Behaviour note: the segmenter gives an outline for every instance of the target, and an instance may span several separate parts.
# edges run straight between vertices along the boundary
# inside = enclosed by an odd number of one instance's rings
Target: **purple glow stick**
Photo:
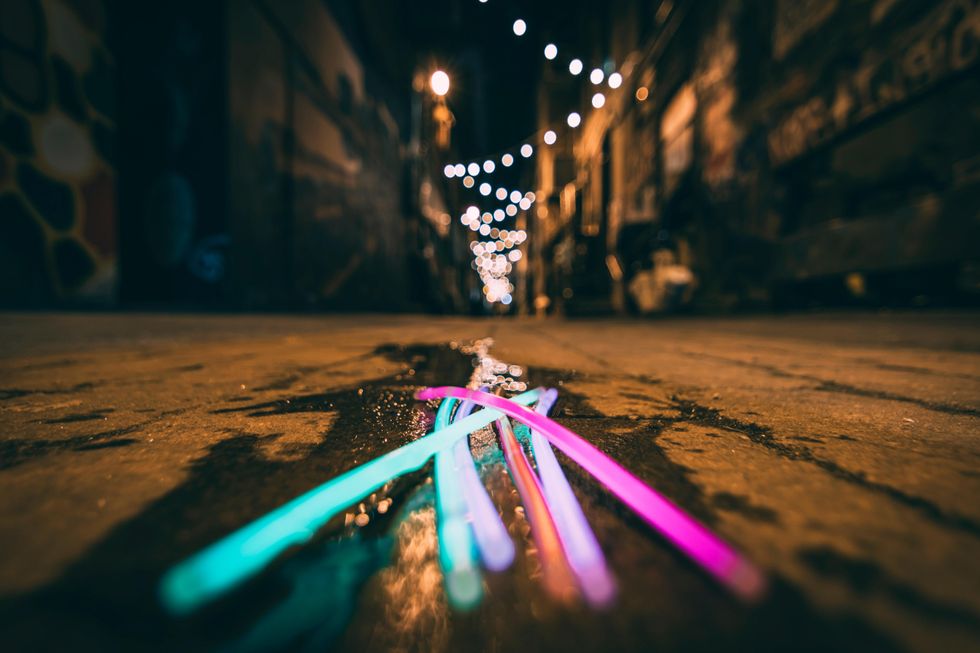
[[[571,431],[550,419],[504,398],[462,388],[445,386],[423,389],[415,395],[420,400],[448,397],[471,400],[475,403],[495,409],[541,432],[551,442],[592,475],[642,518],[739,597],[745,599],[755,599],[762,595],[765,583],[761,573],[746,559],[706,528],[599,450]]]
[[[468,443],[468,438],[462,438],[455,443],[453,450],[458,475],[461,482],[463,494],[470,511],[475,539],[485,566],[492,571],[500,571],[510,566],[515,556],[515,548],[507,530],[480,477]],[[452,421],[467,417],[475,405],[472,401],[466,401],[460,405]]]
[[[578,580],[586,601],[597,606],[607,605],[615,595],[615,582],[606,565],[605,558],[593,532],[586,519],[581,507],[562,470],[546,437],[536,430],[532,430],[531,435],[533,452],[545,497],[550,505],[552,514],[570,565]],[[549,389],[542,396],[534,410],[545,417],[557,399],[557,390]]]

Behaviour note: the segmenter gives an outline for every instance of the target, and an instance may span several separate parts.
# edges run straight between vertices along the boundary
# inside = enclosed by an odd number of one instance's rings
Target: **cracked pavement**
[[[0,316],[0,623],[15,650],[173,650],[255,650],[298,647],[361,650],[653,650],[978,650],[980,637],[980,334],[974,313],[823,314],[763,317],[556,321],[376,316],[281,316],[13,313]],[[535,579],[540,570],[518,498],[492,444],[485,443],[485,479],[519,547],[514,569],[487,578],[487,598],[474,614],[453,614],[445,604],[437,562],[428,468],[400,480],[328,526],[320,538],[197,619],[176,621],[160,612],[154,585],[167,566],[320,482],[425,433],[427,412],[411,395],[421,384],[465,385],[472,366],[458,347],[489,335],[496,358],[524,367],[528,383],[554,385],[562,394],[552,414],[726,538],[769,574],[771,593],[759,606],[740,606],[574,466],[561,458],[620,585],[619,602],[605,614],[549,601]]]

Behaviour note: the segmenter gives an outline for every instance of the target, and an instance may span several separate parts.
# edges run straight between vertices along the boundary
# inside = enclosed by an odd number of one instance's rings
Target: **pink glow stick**
[[[599,450],[571,431],[550,419],[502,397],[457,387],[444,386],[424,389],[415,394],[421,400],[449,397],[469,400],[486,407],[491,407],[539,431],[568,456],[592,475],[649,524],[738,596],[748,600],[759,598],[764,590],[764,578],[754,565],[706,528]]]

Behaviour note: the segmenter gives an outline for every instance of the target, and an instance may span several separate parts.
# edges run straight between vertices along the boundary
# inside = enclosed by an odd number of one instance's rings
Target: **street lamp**
[[[430,86],[435,95],[442,97],[448,93],[450,86],[450,80],[448,74],[441,70],[437,70],[431,75],[430,82]]]

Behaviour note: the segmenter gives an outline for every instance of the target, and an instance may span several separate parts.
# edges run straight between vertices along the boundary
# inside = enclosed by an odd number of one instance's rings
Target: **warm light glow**
[[[553,130],[549,130],[545,132],[543,138],[544,142],[549,145],[553,145],[557,140],[557,135]]]
[[[521,147],[520,151],[521,155],[525,158],[529,158],[533,153],[533,148],[530,144],[525,143]]]
[[[545,46],[544,50],[544,54],[545,58],[549,60],[553,60],[557,57],[558,49],[556,45],[552,43],[550,43]]]
[[[493,219],[498,222],[504,221],[506,215],[503,209],[496,209],[493,213]]]
[[[529,209],[531,205],[531,201],[529,199],[525,198],[521,198],[518,203],[521,209],[523,210],[527,210]]]
[[[594,84],[599,84],[603,81],[604,77],[604,71],[600,68],[596,68],[591,71],[590,76],[590,81]]]
[[[621,73],[615,72],[609,76],[608,80],[608,84],[610,88],[615,89],[620,87],[622,83],[623,79]]]
[[[490,173],[494,172],[495,168],[495,164],[492,160],[488,160],[484,161],[483,165],[483,169],[485,173]]]
[[[437,70],[432,75],[430,79],[430,85],[432,90],[436,95],[441,97],[446,95],[448,93],[450,86],[450,80],[448,74],[441,70]]]
[[[635,95],[636,99],[641,102],[645,101],[648,97],[649,93],[648,89],[644,86],[640,86],[642,87],[637,88]]]
[[[467,188],[471,188],[475,185],[475,181],[472,176],[466,175],[463,180],[463,185]]]
[[[519,202],[522,198],[522,194],[517,190],[513,190],[510,194],[510,201],[515,204]]]
[[[479,189],[480,194],[484,196],[489,196],[492,190],[490,183],[485,182],[480,184]]]
[[[574,128],[578,127],[581,122],[581,116],[576,112],[571,112],[567,117],[566,121],[569,126],[570,127]]]
[[[488,224],[484,224],[479,227],[479,232],[480,234],[485,236],[489,235],[491,227]]]
[[[597,109],[603,107],[605,103],[605,96],[601,93],[595,93],[592,98],[591,102],[593,107]]]
[[[468,174],[472,176],[478,175],[480,171],[480,167],[478,163],[473,162],[468,165],[467,170]]]
[[[454,166],[455,175],[458,177],[463,177],[466,173],[466,167],[461,163]]]
[[[509,167],[514,163],[514,158],[511,154],[507,153],[501,157],[501,162],[505,167]]]
[[[499,200],[503,200],[507,198],[508,193],[506,189],[501,187],[496,190],[495,197]]]
[[[505,211],[508,216],[513,217],[517,214],[518,210],[516,205],[512,204],[508,204]]]
[[[515,35],[520,36],[524,35],[526,31],[527,27],[526,22],[521,19],[517,19],[513,24],[513,31]]]
[[[444,168],[444,173],[447,178],[451,178],[455,177],[455,167],[451,164],[447,164]]]
[[[572,75],[579,75],[582,71],[584,67],[582,61],[576,58],[570,61],[568,69]]]

